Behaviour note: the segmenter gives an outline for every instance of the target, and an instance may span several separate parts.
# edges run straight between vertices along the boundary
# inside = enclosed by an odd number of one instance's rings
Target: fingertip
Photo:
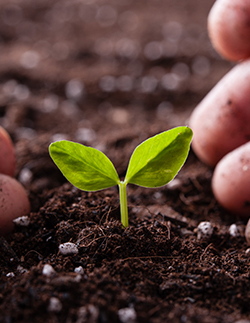
[[[249,185],[250,175],[250,162],[249,158],[250,148],[250,141],[229,153],[221,159],[215,168],[212,180],[212,187],[213,193],[218,202],[226,209],[231,212],[231,213],[246,219],[249,218],[250,212],[250,189]]]
[[[240,0],[230,1],[232,0],[217,0],[210,11],[208,18],[208,30],[211,41],[214,47],[220,55],[229,60],[234,61],[242,60],[250,57],[250,1]]]
[[[250,135],[250,108],[250,59],[237,65],[217,83],[217,84],[207,95],[194,110],[189,119],[189,124],[194,133],[194,137],[192,143],[193,150],[199,159],[211,166],[215,166],[224,155],[243,144],[249,141]]]

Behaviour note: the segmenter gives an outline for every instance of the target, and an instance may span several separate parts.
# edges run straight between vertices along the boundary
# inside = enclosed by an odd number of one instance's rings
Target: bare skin
[[[6,130],[0,127],[0,237],[6,235],[11,232],[14,227],[13,220],[20,216],[27,215],[30,211],[30,205],[28,197],[26,192],[23,186],[13,177],[15,172],[16,160],[14,146],[10,137]],[[4,243],[3,239],[0,243]]]
[[[190,125],[194,132],[193,149],[199,158],[208,165],[215,167],[215,170],[212,183],[213,192],[218,201],[227,209],[233,213],[248,218],[250,215],[250,182],[245,178],[250,178],[250,165],[239,166],[242,160],[249,162],[250,160],[249,150],[250,140],[250,0],[217,0],[214,4],[208,16],[208,31],[213,45],[220,55],[226,59],[232,61],[239,62],[214,88],[202,101],[196,108],[190,118]],[[236,169],[245,173],[240,174],[234,171]],[[234,185],[230,184],[233,178],[235,180]],[[224,162],[224,157],[227,157],[227,162]],[[234,155],[229,153],[235,151]],[[237,194],[240,192],[244,192],[244,194]],[[231,160],[228,158],[236,158]],[[216,166],[219,161],[218,167]]]
[[[208,29],[211,40],[215,49],[225,58],[232,61],[237,61],[249,58],[250,56],[250,0],[217,0],[211,10],[208,19]]]
[[[16,164],[16,160],[14,148],[13,144],[9,135],[5,130],[4,128],[0,127],[0,149],[1,153],[0,158],[0,173],[5,174],[10,176],[14,176]]]

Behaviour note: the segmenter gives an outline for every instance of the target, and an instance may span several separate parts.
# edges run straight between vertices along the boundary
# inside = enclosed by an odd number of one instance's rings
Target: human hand
[[[194,132],[194,137],[192,145],[194,151],[201,160],[211,166],[215,166],[212,182],[213,193],[220,204],[230,211],[247,219],[250,215],[250,58],[250,0],[217,0],[210,12],[208,19],[208,29],[211,40],[216,50],[224,57],[229,60],[236,61],[243,61],[236,66],[226,75],[218,83],[196,108],[190,118],[190,126]]]
[[[18,217],[28,214],[30,211],[30,203],[26,192],[23,186],[13,177],[15,172],[16,158],[13,144],[9,135],[4,128],[0,127],[0,236],[9,234],[13,230],[14,226],[13,220]]]

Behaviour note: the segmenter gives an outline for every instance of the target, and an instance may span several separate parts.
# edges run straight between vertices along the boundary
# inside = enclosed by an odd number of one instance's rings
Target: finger
[[[214,172],[212,182],[212,187],[214,195],[219,203],[231,212],[243,218],[249,218],[250,212],[250,184],[249,186],[250,178],[250,141],[234,150],[225,156],[217,165]]]
[[[250,140],[250,64],[250,59],[237,65],[225,76],[217,84],[195,109],[190,118],[189,124],[194,133],[192,147],[197,156],[203,161],[209,165],[213,166],[225,155],[229,152]]]
[[[236,61],[250,57],[250,0],[217,0],[211,10],[208,17],[208,29],[211,40],[215,49],[224,57],[229,60]]]
[[[1,150],[0,159],[0,173],[5,174],[10,176],[14,176],[16,167],[16,159],[14,147],[13,143],[9,135],[5,130],[4,128],[0,126],[0,152]]]

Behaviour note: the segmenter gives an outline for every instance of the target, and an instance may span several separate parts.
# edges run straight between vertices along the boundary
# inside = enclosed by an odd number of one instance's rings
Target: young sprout
[[[193,133],[189,127],[177,127],[159,134],[146,140],[136,147],[130,159],[126,175],[123,181],[120,180],[113,164],[105,154],[94,148],[85,146],[81,144],[64,140],[52,143],[49,147],[49,152],[51,157],[68,181],[78,188],[85,191],[97,191],[117,185],[119,186],[121,221],[124,227],[128,227],[128,218],[127,195],[126,188],[128,184],[133,184],[144,187],[154,188],[163,186],[172,180],[177,174],[187,158],[189,151]]]

